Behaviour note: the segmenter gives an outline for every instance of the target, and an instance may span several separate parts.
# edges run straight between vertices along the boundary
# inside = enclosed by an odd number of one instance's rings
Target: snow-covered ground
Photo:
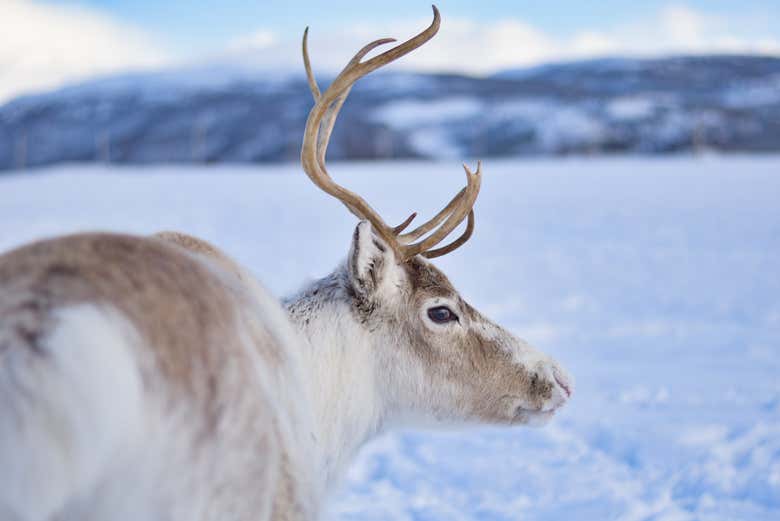
[[[341,494],[333,501],[331,518],[346,520],[705,520],[780,520],[780,158],[694,158],[488,162],[477,212],[477,230],[469,245],[438,262],[473,304],[563,362],[578,379],[574,400],[546,429],[475,429],[459,432],[412,432],[391,434],[366,446]],[[346,252],[355,220],[337,203],[316,190],[295,165],[270,167],[171,167],[121,168],[72,166],[0,177],[0,251],[42,236],[77,230],[104,229],[146,233],[161,229],[180,229],[211,240],[246,264],[278,295],[292,291],[307,277],[323,276]],[[428,216],[464,183],[457,163],[334,164],[331,170],[339,181],[358,190],[394,222],[415,209]]]

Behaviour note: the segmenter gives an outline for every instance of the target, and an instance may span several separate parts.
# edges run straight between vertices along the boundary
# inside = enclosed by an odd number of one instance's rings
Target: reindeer
[[[310,520],[318,517],[324,500],[363,443],[388,429],[403,426],[481,422],[506,425],[544,423],[571,397],[572,381],[558,364],[479,313],[461,297],[444,274],[429,261],[464,245],[474,230],[473,206],[480,188],[481,168],[466,171],[467,185],[435,217],[405,234],[414,214],[399,227],[389,227],[361,196],[333,182],[325,167],[325,153],[336,118],[353,84],[361,77],[421,46],[436,34],[441,20],[435,6],[433,24],[414,38],[363,62],[366,53],[390,40],[377,40],[360,50],[325,92],[320,92],[311,70],[304,32],[303,49],[305,68],[315,102],[307,121],[301,153],[303,170],[318,187],[340,200],[358,219],[347,258],[334,272],[280,303],[235,262],[209,243],[173,231],[145,237],[106,233],[76,234],[33,243],[0,255],[0,519],[14,521],[51,521]],[[465,219],[465,233],[448,245],[436,248]]]

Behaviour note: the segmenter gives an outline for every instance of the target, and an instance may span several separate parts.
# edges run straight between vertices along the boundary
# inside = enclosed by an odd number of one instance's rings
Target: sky
[[[311,50],[316,69],[333,70],[340,68],[358,48],[368,41],[385,36],[408,37],[429,24],[431,13],[429,2],[398,0],[370,4],[363,0],[297,1],[113,0],[0,0],[0,103],[23,93],[48,89],[96,76],[126,71],[217,62],[233,62],[263,70],[300,70],[300,36],[304,26],[311,25]],[[397,65],[409,69],[488,74],[502,69],[529,66],[547,62],[609,56],[652,56],[682,53],[758,53],[780,55],[780,3],[776,0],[688,0],[683,2],[607,0],[597,2],[501,0],[476,2],[440,0],[437,4],[442,14],[442,27],[436,39]]]

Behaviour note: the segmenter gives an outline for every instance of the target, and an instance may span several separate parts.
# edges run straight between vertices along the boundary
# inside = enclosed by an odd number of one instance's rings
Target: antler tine
[[[442,222],[445,218],[451,214],[453,209],[459,202],[465,194],[467,188],[464,188],[454,196],[450,202],[432,218],[428,221],[409,232],[403,234],[399,236],[399,240],[403,243],[409,243],[420,238]]]
[[[419,34],[403,43],[376,56],[362,63],[357,64],[360,68],[361,76],[369,73],[386,64],[395,60],[419,47],[431,39],[438,31],[440,24],[440,15],[437,8],[434,4],[432,7],[434,18],[430,26]]]
[[[393,228],[393,232],[396,236],[400,234],[403,230],[407,228],[412,221],[416,218],[417,214],[416,212],[413,212],[407,219],[397,226]]]
[[[316,103],[318,101],[321,95],[320,90],[312,71],[308,50],[308,37],[309,27],[307,26],[304,31],[302,43],[302,51],[305,70],[309,87]]]
[[[456,240],[444,247],[424,252],[420,254],[429,259],[441,256],[451,252],[458,248],[468,241],[473,232],[475,221],[473,208],[468,215],[468,219],[467,226],[463,234]]]
[[[417,243],[401,246],[400,250],[406,260],[430,249],[439,243],[457,227],[472,209],[478,195],[481,183],[481,162],[478,161],[476,172],[472,172],[465,163],[463,167],[467,177],[467,184],[464,195],[459,201],[442,225],[438,228],[429,236]]]
[[[367,44],[357,52],[344,68],[342,72],[353,68],[357,65],[359,65],[362,58],[366,55],[371,51],[376,48],[387,43],[391,43],[397,41],[395,38],[381,38]]]

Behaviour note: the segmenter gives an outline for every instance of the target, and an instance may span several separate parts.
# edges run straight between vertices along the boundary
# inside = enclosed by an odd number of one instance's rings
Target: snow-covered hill
[[[442,158],[466,155],[486,157],[527,155],[602,154],[628,152],[652,154],[705,149],[728,151],[780,151],[780,59],[754,56],[710,56],[639,60],[617,59],[560,64],[501,73],[489,78],[405,73],[376,74],[360,82],[346,105],[329,150],[332,158]],[[230,65],[116,77],[12,101],[0,108],[0,170],[70,161],[126,163],[193,162],[261,162],[296,159],[311,96],[301,76],[277,72],[263,74],[254,69]]]
[[[448,433],[422,432],[396,433],[369,444],[352,470],[347,485],[331,506],[333,520],[453,521],[466,520],[777,521],[780,512],[780,158],[705,158],[485,161],[482,192],[476,206],[477,230],[468,245],[437,261],[471,303],[564,363],[578,380],[572,403],[545,429],[474,429]],[[38,237],[79,230],[105,229],[147,233],[161,229],[180,229],[209,239],[246,264],[278,295],[295,290],[304,278],[325,275],[346,253],[355,221],[340,204],[316,190],[297,166],[249,167],[61,167],[0,177],[0,251]],[[463,175],[455,161],[332,164],[333,177],[366,196],[391,222],[400,222],[412,209],[428,216],[461,186]]]

